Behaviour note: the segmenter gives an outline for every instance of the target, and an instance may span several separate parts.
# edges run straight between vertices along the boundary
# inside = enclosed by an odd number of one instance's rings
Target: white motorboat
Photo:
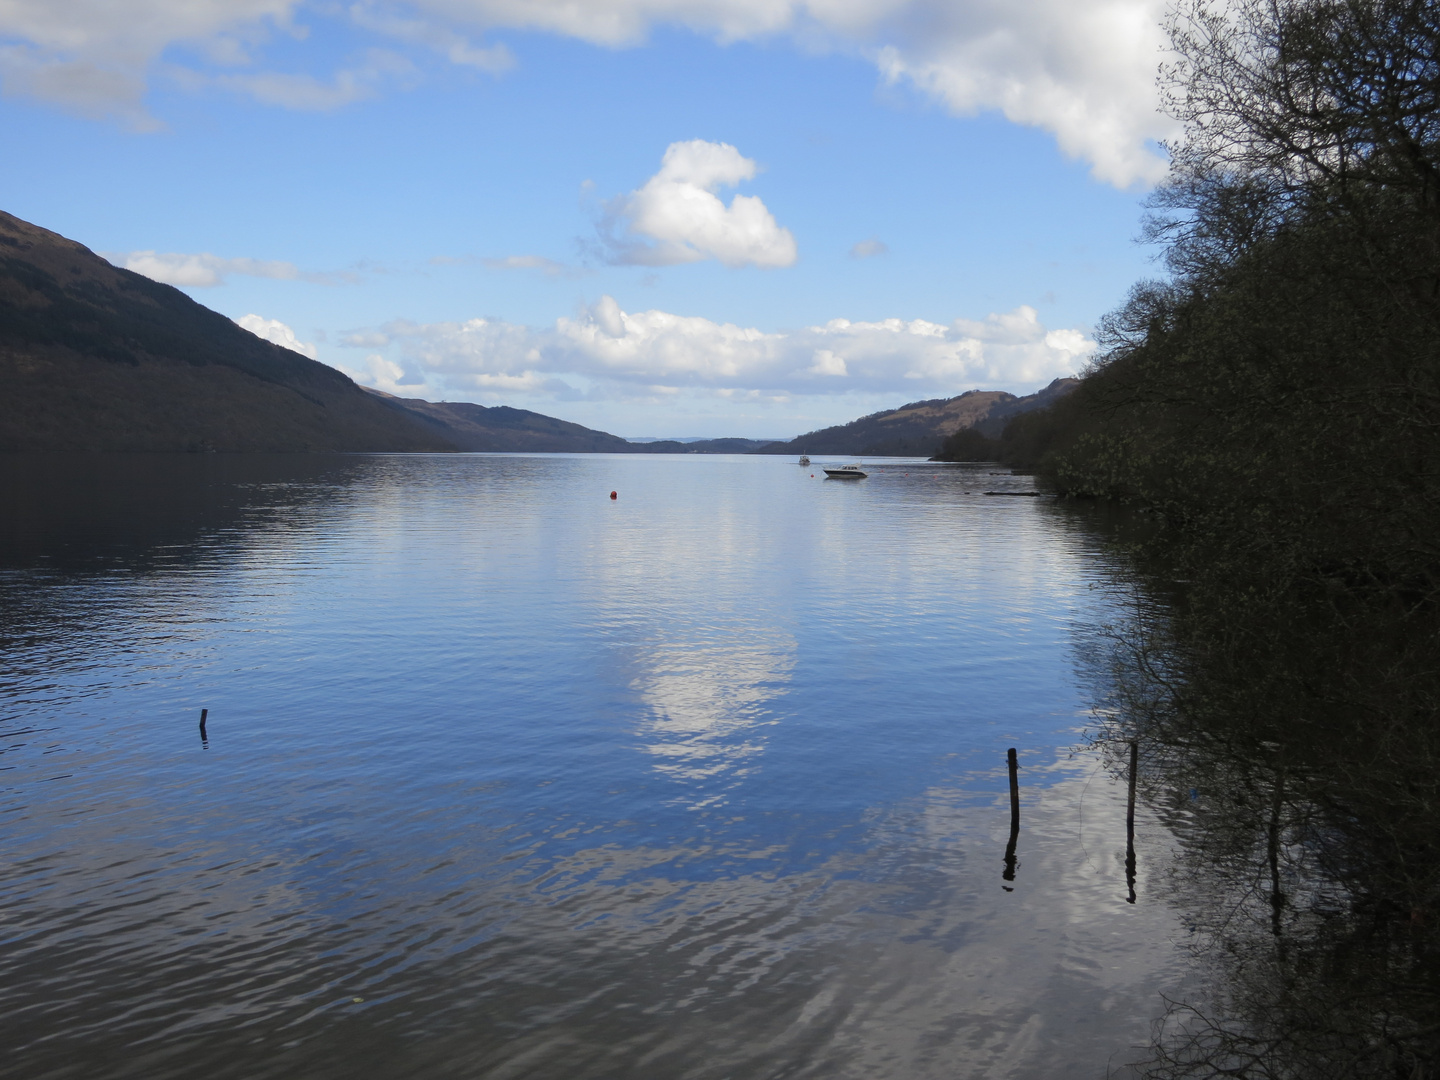
[[[799,459],[798,464],[803,467],[811,464],[809,457],[803,453]]]
[[[867,475],[861,468],[859,464],[852,464],[832,467],[823,467],[828,478],[845,479],[865,479]]]

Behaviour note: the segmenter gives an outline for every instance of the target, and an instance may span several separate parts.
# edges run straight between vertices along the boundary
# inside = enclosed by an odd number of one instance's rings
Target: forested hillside
[[[1055,402],[1071,391],[1078,381],[1062,377],[1035,393],[1021,397],[1002,391],[972,390],[956,397],[918,401],[865,416],[848,423],[810,432],[787,442],[773,443],[751,452],[767,454],[841,454],[875,456],[932,456],[950,434],[967,430],[995,435],[1002,431],[1008,419]]]
[[[1173,28],[1183,61],[1167,74],[1171,108],[1186,125],[1186,140],[1174,147],[1172,175],[1153,199],[1148,235],[1167,246],[1168,276],[1136,285],[1128,302],[1101,325],[1104,349],[1076,393],[1052,409],[1016,419],[993,449],[1013,462],[1035,466],[1067,494],[1110,497],[1149,508],[1192,538],[1207,537],[1228,550],[1296,567],[1328,567],[1432,596],[1440,551],[1440,114],[1436,102],[1435,7],[1418,3],[1307,3],[1251,3],[1227,20],[1197,8]]]
[[[1210,865],[1254,869],[1237,887],[1267,898],[1263,921],[1248,924],[1238,905],[1211,912],[1216,951],[1232,959],[1221,995],[1162,1033],[1152,1076],[1432,1077],[1440,1057],[1440,994],[1434,927],[1440,920],[1440,215],[1440,9],[1420,0],[1243,0],[1226,8],[1186,3],[1169,25],[1179,61],[1162,72],[1169,110],[1185,127],[1145,229],[1167,251],[1164,277],[1140,283],[1101,327],[1102,351],[1075,393],[1048,410],[1016,418],[995,443],[948,446],[952,458],[993,456],[1039,471],[1060,493],[1129,503],[1158,526],[1137,554],[1142,571],[1181,600],[1175,616],[1147,619],[1115,668],[1115,737],[1136,741],[1156,800],[1190,801],[1213,832]]]
[[[0,375],[6,390],[0,397],[0,450],[170,451],[453,450],[453,444],[429,425],[367,393],[339,371],[264,340],[170,287],[108,263],[77,242],[0,212]]]

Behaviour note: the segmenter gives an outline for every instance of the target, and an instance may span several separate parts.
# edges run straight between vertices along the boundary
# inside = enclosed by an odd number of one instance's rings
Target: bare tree
[[[1432,214],[1440,217],[1440,7],[1431,0],[1237,0],[1221,7],[1204,0],[1184,0],[1169,16],[1167,28],[1179,59],[1161,72],[1165,108],[1186,126],[1183,140],[1170,148],[1180,183],[1215,174],[1233,176],[1277,197],[1309,199],[1317,191],[1343,195],[1356,186],[1404,192]]]

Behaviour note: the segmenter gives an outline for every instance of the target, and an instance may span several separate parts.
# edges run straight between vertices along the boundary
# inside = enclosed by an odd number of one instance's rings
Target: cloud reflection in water
[[[753,760],[764,751],[763,728],[778,722],[767,705],[782,693],[795,661],[795,640],[784,633],[753,631],[659,646],[648,652],[631,683],[647,709],[639,728],[645,752],[655,757],[655,770],[678,781],[700,786],[693,808],[723,803],[723,789],[751,772]]]

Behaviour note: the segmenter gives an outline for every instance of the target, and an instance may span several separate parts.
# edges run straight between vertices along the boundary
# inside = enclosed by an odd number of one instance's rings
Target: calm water
[[[1123,797],[1089,754],[1072,755],[1092,701],[1076,658],[1119,603],[1103,541],[1081,516],[1041,499],[983,496],[1030,482],[980,469],[889,463],[861,482],[824,481],[784,458],[455,455],[402,457],[0,459],[0,829],[7,859],[0,881],[0,1074],[30,1077],[308,1077],[764,1078],[1101,1077],[1132,1058],[1180,973],[1171,914],[1149,885],[1166,848],[1158,826],[1142,827],[1138,903],[1125,902]],[[1001,880],[1009,820],[1006,747],[1019,747],[1024,808],[1016,880]]]

